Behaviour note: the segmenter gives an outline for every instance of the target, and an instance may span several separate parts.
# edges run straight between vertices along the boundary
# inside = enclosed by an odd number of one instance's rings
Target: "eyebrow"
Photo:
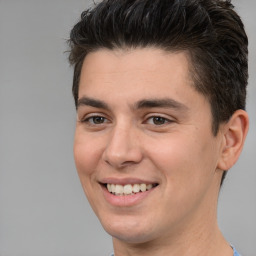
[[[79,99],[78,98],[77,107],[78,109],[81,106],[89,106],[93,107],[98,108],[109,110],[110,109],[108,105],[104,102],[100,100],[95,99],[87,97],[83,97]]]
[[[154,99],[144,99],[139,101],[135,103],[133,108],[135,109],[152,108],[158,108],[156,107],[163,108],[170,108],[178,110],[184,111],[188,109],[188,107],[182,103],[170,98]],[[78,98],[77,109],[81,106],[89,106],[97,108],[105,109],[106,110],[110,110],[110,108],[108,104],[103,101],[92,98],[87,97],[83,97],[79,99]]]
[[[139,101],[135,104],[135,108],[139,109],[144,108],[158,108],[156,107],[165,108],[170,108],[184,111],[188,109],[188,107],[182,103],[170,98],[165,98],[161,99],[147,99]]]

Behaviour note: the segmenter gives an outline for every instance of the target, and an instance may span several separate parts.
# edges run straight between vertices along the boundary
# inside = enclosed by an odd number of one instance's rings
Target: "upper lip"
[[[133,184],[158,184],[158,182],[154,181],[147,180],[138,178],[134,178],[130,177],[131,178],[120,178],[110,177],[108,178],[104,178],[99,181],[100,183],[105,184],[116,184],[120,185]]]

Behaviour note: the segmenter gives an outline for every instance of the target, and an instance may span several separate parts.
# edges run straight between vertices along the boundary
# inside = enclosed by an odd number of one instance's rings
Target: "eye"
[[[91,125],[99,125],[107,122],[108,121],[105,117],[99,116],[93,116],[86,118],[83,120],[82,121],[82,122],[87,123]]]
[[[163,125],[167,123],[169,123],[172,121],[168,119],[160,116],[152,116],[154,117],[150,117],[147,121],[147,123],[154,125],[159,125],[157,126],[162,125]]]

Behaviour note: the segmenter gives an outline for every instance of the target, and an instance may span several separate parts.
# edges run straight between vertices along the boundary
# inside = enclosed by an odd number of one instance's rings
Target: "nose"
[[[143,151],[142,153],[138,132],[137,134],[136,129],[129,126],[127,127],[120,127],[116,126],[111,132],[111,135],[109,135],[109,139],[107,144],[103,153],[103,160],[108,164],[117,169],[120,169],[134,164],[138,164],[143,158]]]

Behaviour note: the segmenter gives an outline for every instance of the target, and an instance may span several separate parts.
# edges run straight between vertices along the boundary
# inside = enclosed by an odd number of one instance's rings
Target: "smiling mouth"
[[[151,184],[143,184],[145,183],[139,184],[128,184],[124,185],[116,184],[112,184],[106,183],[108,184],[103,184],[111,194],[113,194],[117,196],[120,196],[133,195],[138,193],[142,193],[150,190],[159,185],[157,183]]]

